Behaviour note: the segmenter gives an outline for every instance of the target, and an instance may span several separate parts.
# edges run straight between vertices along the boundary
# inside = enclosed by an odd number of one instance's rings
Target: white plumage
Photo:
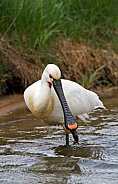
[[[33,84],[26,89],[24,93],[24,98],[27,106],[33,114],[40,118],[45,120],[47,124],[63,124],[64,126],[64,117],[62,108],[60,102],[56,93],[53,87],[53,79],[59,80],[61,77],[61,73],[59,69],[56,65],[52,64],[48,64],[43,73],[42,76],[41,80],[38,81]],[[80,85],[74,82],[69,80],[61,79],[63,91],[69,107],[71,111],[75,118],[78,116],[82,119],[84,120],[88,113],[99,107],[104,108],[103,104],[96,93],[86,89]]]

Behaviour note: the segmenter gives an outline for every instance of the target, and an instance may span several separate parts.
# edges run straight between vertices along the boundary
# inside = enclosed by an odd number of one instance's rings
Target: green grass
[[[101,66],[95,70],[91,69],[93,68],[88,67],[87,72],[89,74],[83,75],[82,76],[82,87],[83,85],[86,89],[90,89],[95,87],[95,85],[99,85],[101,86],[103,85],[101,83],[101,85],[99,83],[99,79],[101,78],[102,74],[102,69],[107,65],[105,64]],[[110,83],[106,81],[100,80],[100,83],[101,81],[104,82],[104,87],[105,85],[105,83],[107,87],[108,85],[109,87]]]
[[[0,2],[0,33],[5,36],[8,36],[12,45],[16,46],[20,46],[22,48],[38,50],[39,51],[44,48],[44,46],[58,35],[60,35],[68,37],[68,36],[77,41],[82,40],[86,42],[90,39],[92,43],[99,45],[106,45],[107,41],[113,44],[113,48],[117,51],[118,45],[117,39],[118,35],[118,0],[49,0],[32,0],[34,1],[28,0],[5,0]]]

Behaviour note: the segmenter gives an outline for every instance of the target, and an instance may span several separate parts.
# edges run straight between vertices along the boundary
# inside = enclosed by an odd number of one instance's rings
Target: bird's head
[[[54,78],[56,80],[60,80],[61,78],[61,72],[59,68],[54,64],[48,64],[45,69],[42,75],[42,79],[46,81],[51,89],[51,87],[53,83]]]

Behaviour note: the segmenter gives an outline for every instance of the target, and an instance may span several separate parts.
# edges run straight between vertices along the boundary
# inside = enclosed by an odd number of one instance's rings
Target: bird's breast
[[[48,104],[43,104],[43,101],[41,104],[41,101],[38,107],[36,107],[34,102],[36,101],[31,97],[33,96],[30,96],[29,99],[29,107],[32,113],[39,118],[43,119],[49,116],[52,112],[54,108],[54,98],[51,96]]]

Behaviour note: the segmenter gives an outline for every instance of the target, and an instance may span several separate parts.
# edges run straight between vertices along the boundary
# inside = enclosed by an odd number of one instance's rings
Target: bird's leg
[[[69,145],[69,133],[70,131],[65,128],[64,124],[62,124],[62,126],[64,130],[66,133],[66,145]]]
[[[66,133],[66,145],[69,145],[69,133]]]
[[[66,133],[66,145],[69,145],[69,133],[72,133],[72,135],[74,139],[74,144],[78,143],[79,140],[78,135],[76,131],[77,130],[69,130],[65,128],[64,124],[61,124],[63,128]]]
[[[69,145],[69,132],[65,127],[63,123],[62,126],[66,134],[66,145]]]
[[[78,135],[76,131],[77,130],[67,130],[64,125],[63,123],[62,126],[66,134],[66,145],[69,145],[69,133],[72,133],[72,135],[74,139],[74,144],[78,143],[79,140]]]

